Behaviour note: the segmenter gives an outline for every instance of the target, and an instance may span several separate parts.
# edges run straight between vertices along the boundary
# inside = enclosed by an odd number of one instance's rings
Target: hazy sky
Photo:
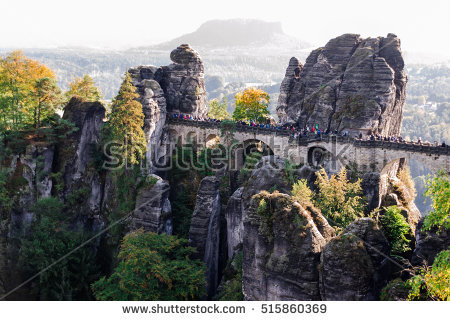
[[[450,57],[450,44],[447,33],[450,29],[450,1],[427,0],[423,1],[407,1],[385,0],[366,1],[340,0],[331,1],[269,0],[250,1],[238,0],[205,1],[195,0],[119,0],[73,0],[69,1],[41,0],[0,0],[2,13],[0,21],[0,47],[39,47],[68,45],[117,48],[146,45],[169,40],[182,34],[194,31],[202,22],[213,19],[244,18],[254,18],[270,21],[281,21],[284,31],[289,34],[317,45],[323,45],[331,38],[347,32],[358,33],[364,36],[378,36],[393,32],[401,38],[403,50],[431,52]]]

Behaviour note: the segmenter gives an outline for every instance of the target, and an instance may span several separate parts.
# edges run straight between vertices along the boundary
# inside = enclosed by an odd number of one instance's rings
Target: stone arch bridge
[[[397,161],[404,163],[411,159],[417,160],[424,165],[433,173],[443,169],[450,174],[450,147],[435,146],[424,144],[420,145],[409,142],[395,142],[360,140],[355,138],[332,135],[324,135],[320,137],[314,133],[307,137],[293,138],[290,131],[262,128],[236,124],[235,138],[238,142],[236,150],[242,150],[237,153],[235,168],[239,169],[243,163],[243,152],[247,146],[260,142],[273,154],[294,160],[298,164],[307,164],[315,166],[321,165],[331,173],[337,172],[344,166],[351,166],[361,172],[381,172],[391,164]],[[176,119],[168,119],[165,128],[169,135],[171,141],[184,144],[194,144],[198,146],[204,146],[220,139],[220,123],[213,122]]]

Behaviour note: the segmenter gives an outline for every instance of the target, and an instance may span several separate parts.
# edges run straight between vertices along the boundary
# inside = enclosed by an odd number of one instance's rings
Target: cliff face
[[[308,57],[303,68],[296,59],[292,58],[287,69],[285,78],[281,86],[277,112],[281,123],[294,123],[301,127],[318,124],[321,130],[329,130],[348,131],[356,134],[360,131],[366,132],[373,131],[382,135],[396,135],[400,133],[407,78],[405,74],[399,39],[393,33],[383,37],[362,39],[358,34],[345,34],[328,42],[325,47],[314,50]]]
[[[192,215],[189,232],[189,237],[190,245],[197,248],[197,252],[196,257],[204,261],[207,269],[206,273],[207,289],[207,293],[210,298],[214,295],[218,285],[219,269],[220,235],[220,217],[221,207],[219,189],[219,180],[213,176],[206,176],[200,183],[196,199],[195,209]]]
[[[333,228],[328,225],[321,224],[326,221],[320,212],[307,210],[305,206],[293,201],[289,195],[276,192],[272,194],[262,192],[253,197],[249,211],[244,223],[243,262],[243,292],[246,300],[320,300],[318,265],[320,261],[320,254],[327,241],[327,234],[334,234]],[[320,230],[316,224],[321,225]]]

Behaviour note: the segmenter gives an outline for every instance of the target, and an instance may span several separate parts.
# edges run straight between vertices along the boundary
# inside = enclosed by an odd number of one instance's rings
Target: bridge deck
[[[348,136],[344,136],[333,134],[324,135],[324,134],[319,135],[311,133],[306,136],[303,135],[294,140],[291,130],[255,127],[240,124],[236,124],[236,131],[244,133],[268,135],[289,137],[290,143],[296,143],[299,145],[308,145],[311,143],[319,141],[327,142],[334,142],[344,144],[352,144],[359,147],[374,148],[401,150],[421,153],[441,155],[450,155],[450,146],[435,146],[428,143],[417,144],[417,143],[402,141],[404,142],[395,142],[379,140],[364,140]],[[168,124],[201,128],[212,128],[220,130],[221,124],[220,122],[199,121],[180,119],[168,118]]]

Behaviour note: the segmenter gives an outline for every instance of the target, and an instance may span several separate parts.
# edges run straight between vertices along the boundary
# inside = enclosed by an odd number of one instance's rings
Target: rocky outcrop
[[[167,106],[169,112],[173,112],[189,114],[202,117],[206,116],[207,111],[206,98],[206,93],[204,77],[204,68],[203,63],[198,53],[187,44],[182,44],[171,52],[170,57],[174,64],[162,67],[162,74],[160,82],[166,96]]]
[[[163,105],[160,95],[159,90],[155,90],[156,85],[149,83],[142,82],[145,80],[153,80],[158,83],[164,94],[165,104],[167,112],[172,113],[183,113],[201,117],[206,116],[207,111],[205,81],[204,80],[204,68],[203,63],[198,53],[187,44],[182,44],[171,52],[170,57],[173,63],[167,66],[156,67],[154,66],[140,66],[129,69],[129,72],[133,79],[133,84],[138,88],[144,108],[149,103],[144,100],[153,97],[159,104]],[[152,88],[153,94],[147,93],[141,88]]]
[[[430,266],[432,265],[437,254],[442,251],[449,249],[450,245],[450,229],[445,229],[438,231],[436,227],[432,228],[431,230],[426,232],[422,230],[423,224],[423,218],[419,223],[417,227],[416,238],[416,246],[412,256],[411,263],[416,266]]]
[[[362,39],[358,34],[345,34],[331,40],[323,47],[312,51],[298,77],[295,73],[297,63],[295,59],[291,59],[286,75],[280,90],[280,98],[277,113],[282,123],[295,123],[301,127],[319,124],[319,129],[328,130],[348,131],[356,135],[361,131],[366,132],[373,131],[382,135],[396,135],[400,133],[407,78],[404,69],[404,64],[400,48],[400,41],[393,33],[383,37]]]
[[[300,63],[296,57],[292,57],[286,70],[285,76],[281,84],[280,89],[280,94],[278,98],[277,113],[280,120],[284,123],[296,123],[296,120],[292,119],[286,112],[289,108],[289,106],[297,105],[302,102],[298,101],[299,95],[296,93],[300,92],[301,87],[300,75],[304,66]]]
[[[352,223],[338,236],[334,238],[324,246],[321,256],[320,269],[320,291],[322,300],[377,300],[381,289],[386,284],[390,274],[389,247],[388,242],[374,220],[367,218],[362,218]]]
[[[227,245],[228,257],[232,258],[237,246],[242,243],[243,237],[243,211],[242,199],[243,187],[240,187],[235,191],[229,199],[225,211],[225,215],[227,227]]]
[[[264,156],[255,166],[248,181],[231,196],[229,200],[226,208],[228,255],[231,258],[237,245],[241,244],[243,240],[243,222],[249,208],[252,197],[262,191],[266,191],[275,189],[280,192],[290,194],[292,187],[286,179],[286,160],[278,156]],[[294,171],[294,175],[296,179],[308,179],[310,182],[314,176],[314,172],[309,166],[305,166]]]
[[[412,185],[412,179],[407,177],[406,173],[401,173],[402,169],[407,165],[402,161],[395,161],[386,166],[384,170],[380,173],[379,190],[379,195],[380,207],[396,206],[400,208],[402,214],[405,218],[410,226],[413,239],[416,232],[416,228],[421,216],[421,214],[414,202],[416,192],[413,186],[408,186],[408,180],[411,180]],[[398,178],[403,176],[403,179]]]
[[[204,261],[206,265],[207,294],[210,298],[214,295],[218,285],[219,269],[220,235],[220,217],[221,207],[219,189],[219,179],[213,176],[207,176],[200,183],[196,199],[196,203],[194,211],[192,215],[191,223],[189,231],[189,237],[190,245],[197,248],[197,252],[196,257]]]
[[[330,235],[334,235],[334,230],[327,224],[325,219],[319,211],[308,211],[305,206],[294,201],[289,195],[276,192],[271,194],[265,191],[253,197],[250,208],[244,222],[243,261],[243,292],[246,300],[320,300],[318,265],[320,261],[320,254],[323,247],[326,243],[326,239],[318,229],[317,224]]]
[[[144,130],[146,137],[148,150],[147,153],[147,159],[149,163],[149,172],[156,172],[158,168],[165,165],[165,149],[160,147],[164,144],[163,130],[165,123],[167,114],[178,113],[188,114],[194,116],[205,117],[207,113],[206,93],[204,77],[204,68],[203,63],[198,53],[187,45],[181,45],[170,53],[170,57],[173,63],[167,66],[155,67],[157,66],[139,66],[131,68],[128,71],[132,78],[133,85],[137,88],[138,98],[143,107],[144,119]]]
[[[165,124],[167,112],[166,107],[166,101],[163,90],[161,88],[159,83],[153,79],[155,74],[158,70],[158,68],[151,66],[139,66],[128,70],[132,78],[132,82],[139,96],[138,100],[142,105],[144,116],[144,126],[143,128],[147,143],[147,152],[146,156],[150,171],[154,171],[154,166],[158,166],[158,161],[160,157],[161,136],[163,132],[163,128]]]
[[[169,184],[165,181],[155,175],[151,175],[150,178],[157,179],[155,183],[140,189],[136,199],[136,205],[129,226],[130,231],[142,228],[147,232],[160,233],[171,235],[173,230],[171,205],[168,198],[170,190]]]

